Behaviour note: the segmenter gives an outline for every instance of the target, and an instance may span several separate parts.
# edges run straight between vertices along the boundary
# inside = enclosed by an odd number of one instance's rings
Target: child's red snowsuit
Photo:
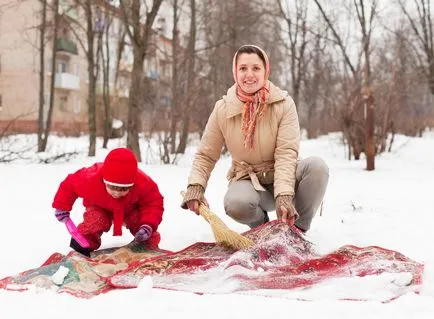
[[[163,197],[159,191],[157,184],[148,176],[139,169],[134,185],[124,197],[117,199],[113,198],[106,190],[102,175],[102,169],[103,163],[97,163],[92,166],[87,168],[83,168],[72,174],[69,174],[65,180],[61,183],[52,203],[53,208],[66,211],[71,211],[74,203],[77,198],[83,198],[83,204],[86,208],[83,221],[78,227],[79,230],[90,243],[90,249],[94,250],[99,248],[101,244],[101,236],[103,232],[109,231],[113,222],[113,236],[121,236],[123,223],[130,231],[134,235],[138,230],[141,225],[146,224],[152,227],[153,231],[153,235],[148,244],[154,248],[158,246],[160,236],[157,229],[162,220],[163,209]]]

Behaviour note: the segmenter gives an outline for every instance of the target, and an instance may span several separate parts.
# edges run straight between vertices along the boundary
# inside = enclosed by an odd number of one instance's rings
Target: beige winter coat
[[[243,136],[241,130],[241,119],[243,103],[236,96],[235,85],[230,88],[225,96],[217,102],[207,124],[197,153],[193,164],[189,179],[189,185],[200,184],[206,189],[208,180],[217,160],[219,159],[224,143],[232,157],[232,166],[228,174],[229,182],[244,179],[251,179],[256,190],[263,190],[261,185],[274,183],[274,196],[283,195],[294,195],[296,165],[298,156],[300,134],[298,118],[295,103],[287,92],[281,90],[270,82],[270,95],[266,113],[257,124],[254,136],[254,144],[253,149],[246,149],[243,144]]]

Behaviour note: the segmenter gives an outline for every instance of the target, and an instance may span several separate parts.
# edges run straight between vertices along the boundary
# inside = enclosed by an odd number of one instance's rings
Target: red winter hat
[[[128,187],[133,186],[136,178],[137,170],[138,165],[137,160],[133,152],[126,148],[116,148],[109,152],[107,156],[104,161],[102,172],[104,182],[110,185],[122,187]]]

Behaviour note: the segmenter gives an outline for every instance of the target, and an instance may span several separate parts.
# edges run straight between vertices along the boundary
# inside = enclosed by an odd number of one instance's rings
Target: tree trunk
[[[395,125],[393,121],[392,120],[390,129],[391,133],[391,139],[389,143],[388,152],[391,152],[392,150],[392,148],[395,136]]]
[[[47,0],[42,0],[42,14],[40,30],[40,62],[39,83],[40,87],[39,90],[39,105],[38,120],[38,124],[37,145],[38,143],[37,152],[44,152],[43,145],[43,140],[44,122],[45,124],[44,117],[44,108],[45,100],[44,102],[45,88],[45,42],[46,24],[46,20]]]
[[[366,14],[364,1],[360,0],[360,7],[356,6],[356,13],[357,11],[362,33],[362,37],[363,51],[365,60],[363,98],[365,101],[365,143],[366,165],[366,169],[369,171],[375,170],[375,159],[376,147],[374,127],[375,123],[374,100],[371,84],[370,51],[371,31],[373,30],[367,28],[368,22],[372,29],[372,22],[377,4],[375,1],[371,3],[371,14],[368,19]]]
[[[94,47],[94,30],[93,23],[92,6],[91,2],[86,2],[85,7],[86,16],[87,20],[87,40],[88,48],[87,52],[88,72],[89,83],[88,88],[88,119],[89,139],[89,143],[88,156],[95,156],[96,152],[96,81],[98,73],[98,62],[95,62]]]
[[[172,85],[171,89],[172,93],[171,114],[170,133],[170,149],[172,154],[176,152],[176,146],[177,124],[179,115],[178,106],[178,93],[177,95],[178,87],[178,52],[177,48],[178,32],[177,28],[178,16],[178,1],[174,0],[173,7],[173,18],[172,41]]]
[[[110,102],[110,58],[109,35],[110,23],[108,22],[109,18],[107,11],[106,12],[106,19],[107,25],[105,25],[105,55],[103,50],[101,50],[101,59],[103,66],[103,90],[104,112],[104,129],[103,144],[103,148],[107,148],[108,142],[111,135],[112,122]]]
[[[363,94],[363,98],[365,101],[365,145],[366,165],[366,169],[369,171],[375,170],[375,158],[376,152],[375,131],[375,123],[374,100],[372,90],[370,85],[371,81],[370,59],[369,44],[369,39],[365,38],[367,34],[364,34],[365,42],[364,51],[365,59],[364,82]]]
[[[429,87],[432,95],[434,95],[434,52],[433,52],[430,57],[429,60]]]
[[[54,88],[55,84],[56,66],[56,56],[57,48],[56,43],[57,33],[59,22],[59,16],[58,12],[59,8],[59,0],[54,0],[54,25],[53,36],[52,59],[51,73],[50,96],[50,103],[47,116],[45,128],[42,141],[42,145],[41,149],[45,152],[47,145],[48,137],[51,129],[52,115],[54,107],[54,101],[55,97]]]
[[[368,171],[375,170],[375,150],[376,152],[375,146],[374,123],[374,99],[371,91],[368,86],[364,95],[366,112],[365,129],[365,144],[366,164],[366,168]]]
[[[395,93],[396,71],[396,66],[392,64],[392,76],[390,88],[388,97],[386,101],[385,106],[386,110],[385,111],[378,143],[379,145],[379,152],[382,153],[386,151],[387,145],[388,132],[392,122],[391,118],[392,106],[396,103],[393,103],[393,96]]]
[[[116,87],[118,80],[120,63],[122,58],[122,54],[124,50],[125,46],[125,39],[126,33],[124,30],[121,34],[119,40],[118,38],[116,57],[116,63],[115,70],[114,81],[115,87]]]
[[[177,153],[185,153],[187,142],[191,117],[189,109],[190,110],[192,106],[194,81],[195,55],[196,29],[196,15],[195,0],[190,0],[191,14],[190,35],[188,45],[188,50],[187,55],[188,59],[187,74],[187,100],[185,104],[184,102],[186,108],[183,113],[183,125],[182,132],[180,138],[180,142],[177,149]]]
[[[95,156],[96,152],[96,93],[95,95],[96,87],[96,81],[93,75],[94,61],[93,63],[93,59],[88,65],[89,81],[88,90],[89,88],[88,97],[88,119],[89,139],[89,143],[88,156]]]
[[[128,133],[127,140],[127,147],[131,149],[134,153],[139,163],[141,160],[140,148],[139,141],[139,126],[141,113],[140,110],[140,106],[142,99],[143,75],[143,71],[144,55],[140,53],[141,49],[135,46],[133,50],[134,54],[134,59],[132,73],[129,104],[128,111],[128,118],[127,129]]]
[[[318,137],[319,124],[318,117],[318,94],[311,94],[307,97],[308,101],[308,106],[307,129],[307,135],[308,139],[313,139]],[[320,44],[321,38],[317,35],[315,43],[313,61],[313,70],[314,74],[311,83],[311,87],[310,92],[315,93],[320,91],[320,72],[322,72],[321,67],[321,49]]]
[[[305,1],[295,1],[295,8],[292,17],[290,13],[285,11],[280,0],[277,1],[280,11],[280,13],[286,22],[288,29],[288,35],[290,50],[290,67],[292,87],[292,97],[296,105],[298,106],[300,101],[300,95],[301,85],[306,77],[306,73],[304,69],[305,61],[305,51],[307,43],[307,37],[306,39],[307,31],[306,22],[307,6]]]
[[[130,93],[128,106],[127,145],[135,154],[138,161],[141,161],[139,138],[140,111],[143,98],[143,92],[146,92],[146,87],[144,87],[143,70],[143,64],[147,54],[148,49],[148,45],[152,35],[152,26],[161,4],[163,0],[155,0],[153,1],[151,10],[146,12],[146,20],[145,24],[141,23],[142,18],[140,15],[142,7],[140,0],[134,0],[130,1],[120,0],[120,6],[127,32],[133,45],[133,68],[131,78]]]

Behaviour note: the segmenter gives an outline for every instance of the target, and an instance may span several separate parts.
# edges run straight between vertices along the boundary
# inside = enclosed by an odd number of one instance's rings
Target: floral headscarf
[[[242,123],[241,128],[243,135],[245,148],[253,148],[253,138],[257,122],[264,114],[267,108],[267,102],[269,95],[269,84],[268,79],[270,72],[270,66],[267,54],[260,48],[254,45],[243,45],[236,52],[233,59],[233,73],[234,79],[237,84],[236,91],[237,97],[244,103],[242,113]],[[248,47],[257,49],[261,52],[265,61],[265,79],[264,86],[253,94],[249,94],[243,91],[237,81],[237,59],[239,55],[247,52],[238,53],[244,48],[248,48]],[[251,55],[256,53],[247,53]]]

